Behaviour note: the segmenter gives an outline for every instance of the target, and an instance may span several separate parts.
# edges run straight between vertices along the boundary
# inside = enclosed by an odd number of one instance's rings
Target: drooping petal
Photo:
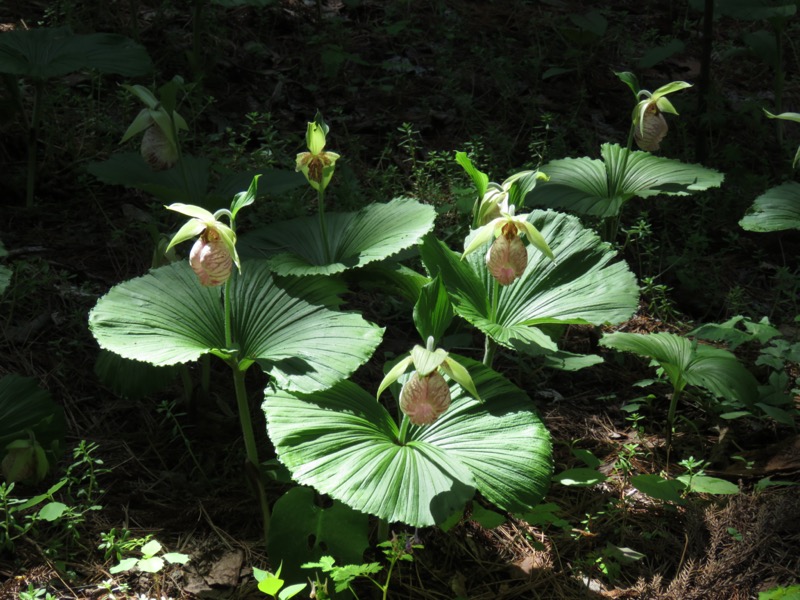
[[[451,399],[449,387],[441,374],[437,370],[421,378],[416,370],[404,385],[400,395],[400,408],[408,417],[410,422],[415,425],[429,425],[436,421],[440,415],[444,413],[450,405]]]
[[[488,252],[486,258],[487,267],[491,275],[502,285],[509,285],[522,275],[527,265],[527,251],[523,242],[518,235],[509,237],[501,234],[493,243]]]

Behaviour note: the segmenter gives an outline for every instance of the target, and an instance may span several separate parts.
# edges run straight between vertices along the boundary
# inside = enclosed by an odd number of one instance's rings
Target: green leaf
[[[38,517],[43,520],[50,522],[60,519],[68,509],[67,505],[60,502],[50,502],[45,505],[39,510]]]
[[[156,540],[151,540],[145,544],[141,547],[141,551],[144,557],[151,557],[159,553],[162,549],[162,545]]]
[[[259,580],[258,589],[263,593],[272,596],[276,596],[286,581],[272,574],[267,573],[265,578]]]
[[[693,492],[721,495],[738,494],[739,490],[738,486],[726,480],[714,477],[703,475],[682,475],[676,478],[683,483]]]
[[[534,211],[528,219],[542,234],[557,258],[555,263],[533,248],[528,247],[528,265],[522,276],[511,285],[501,287],[495,314],[490,299],[495,283],[485,265],[485,249],[470,255],[463,261],[443,243],[428,235],[419,249],[426,268],[432,276],[439,274],[446,287],[456,313],[502,345],[532,354],[557,351],[555,343],[539,328],[543,325],[557,323],[618,323],[627,319],[637,308],[639,291],[635,278],[624,262],[615,261],[616,253],[593,232],[583,227],[577,218],[552,211]]]
[[[169,552],[171,553],[166,553],[162,556],[164,560],[172,564],[187,564],[191,558],[189,556],[183,553]]]
[[[404,300],[413,306],[418,300],[423,286],[430,282],[430,278],[417,272],[410,268],[393,261],[383,261],[378,263],[372,263],[358,270],[347,272],[348,280],[353,280],[365,289],[379,291],[383,294],[391,297]]]
[[[800,585],[792,585],[788,587],[778,587],[765,591],[759,593],[758,600],[800,600]]]
[[[51,399],[50,393],[40,388],[35,380],[14,374],[10,374],[0,379],[0,448],[5,447],[11,440],[28,438],[27,430],[33,432],[38,443],[49,449],[55,449],[63,440],[66,426],[63,409]]]
[[[291,585],[280,591],[278,596],[280,600],[288,600],[292,598],[302,591],[306,586],[306,584],[301,583]]]
[[[105,350],[101,350],[95,363],[94,371],[100,381],[112,391],[117,396],[133,399],[138,399],[163,389],[170,385],[178,375],[180,366],[157,367],[137,360],[126,359],[117,354]]]
[[[698,386],[726,399],[751,405],[758,397],[757,382],[751,373],[730,352],[704,345],[694,345],[687,339],[671,333],[639,334],[617,332],[604,335],[600,341],[600,345],[623,351],[627,351],[656,360],[666,373],[674,388],[680,390],[687,384]]]
[[[122,560],[121,560],[119,564],[113,566],[109,569],[109,573],[115,574],[127,571],[135,568],[139,560],[135,558],[127,558]]]
[[[766,232],[794,229],[800,229],[800,183],[794,182],[788,182],[768,190],[756,199],[754,203],[748,210],[746,215],[739,221],[739,225],[744,229],[749,231]]]
[[[4,32],[0,39],[0,72],[21,76],[27,76],[41,80],[64,75],[83,69],[95,69],[104,73],[114,73],[129,77],[144,75],[152,71],[152,64],[144,47],[121,35],[102,33],[76,35],[68,27],[52,28],[20,29]]]
[[[587,487],[601,483],[607,480],[607,476],[595,469],[587,468],[573,468],[565,471],[553,477],[553,480],[566,486],[583,487]]]
[[[153,171],[137,151],[133,153],[116,153],[104,162],[90,163],[86,170],[104,183],[138,189],[150,193],[166,204],[181,202],[188,204],[202,204],[208,208],[206,200],[211,162],[205,158],[197,158],[184,154],[182,158],[186,177],[185,181],[179,166],[167,170]]]
[[[370,357],[381,338],[382,330],[364,320],[357,314],[338,312],[307,301],[306,297],[318,301],[326,282],[315,278],[287,283],[276,283],[263,260],[243,263],[243,273],[240,277],[234,271],[231,303],[233,336],[238,345],[239,361],[257,360],[279,385],[288,389],[311,391],[324,388],[348,376]],[[204,354],[225,349],[225,339],[220,288],[206,288],[201,285],[187,263],[182,262],[155,269],[145,276],[116,285],[97,304],[90,314],[90,328],[101,346],[126,358],[145,361],[155,365],[168,365],[196,360]]]
[[[230,210],[234,219],[240,209],[245,207],[254,203],[257,195],[258,187],[258,182],[260,175],[253,176],[253,178],[246,192],[238,193],[235,197]]]
[[[680,493],[687,487],[681,481],[666,479],[656,474],[645,474],[632,476],[630,480],[632,486],[641,492],[653,498],[678,504],[684,503]]]
[[[493,529],[501,525],[506,522],[506,517],[503,515],[494,511],[487,509],[476,503],[473,503],[472,516],[472,520],[478,523],[483,527],[487,529]]]
[[[603,144],[601,148],[602,161],[585,157],[560,159],[551,162],[540,169],[550,177],[549,182],[541,182],[526,200],[527,204],[572,211],[579,214],[606,218],[618,215],[622,206],[634,196],[645,198],[661,194],[681,196],[719,186],[725,178],[721,173],[698,165],[688,164],[638,151],[631,152],[626,164],[624,160],[626,149],[614,144]],[[610,182],[620,181],[619,187],[613,188]],[[622,174],[623,163],[626,169]]]
[[[0,265],[0,296],[6,290],[10,283],[12,272],[10,268]]]
[[[349,381],[341,382],[329,390],[308,395],[293,394],[280,390],[268,389],[264,406],[269,434],[275,445],[278,456],[299,483],[312,486],[356,509],[390,521],[399,521],[416,526],[427,526],[442,522],[464,505],[478,489],[486,499],[504,510],[522,511],[538,504],[547,487],[551,471],[549,436],[526,395],[500,375],[477,362],[461,357],[454,357],[467,367],[484,403],[477,401],[455,384],[451,385],[452,404],[448,411],[433,424],[426,427],[411,427],[405,445],[398,442],[399,428],[386,410],[368,393]]]
[[[465,152],[456,152],[456,161],[466,172],[472,180],[477,192],[477,196],[478,200],[482,199],[486,191],[489,182],[488,175],[482,172],[475,167]]]
[[[323,508],[315,500],[314,491],[307,487],[294,487],[275,502],[267,549],[271,562],[281,561],[283,565],[282,577],[287,580],[306,579],[299,565],[318,559],[329,553],[345,563],[360,563],[369,544],[367,535],[368,517],[338,502],[327,508]],[[371,397],[372,404],[377,404]]]
[[[676,38],[672,38],[667,44],[649,49],[638,62],[638,68],[644,70],[649,69],[661,62],[671,57],[684,51],[685,46],[684,42]]]
[[[624,83],[630,88],[634,95],[638,98],[638,92],[640,91],[640,87],[636,75],[630,72],[615,72],[614,74]]]
[[[140,559],[137,563],[138,569],[144,572],[151,573],[156,573],[162,570],[164,566],[164,560],[160,557],[150,557],[148,558]]]
[[[438,344],[452,320],[454,313],[445,286],[438,276],[423,287],[413,310],[413,319],[418,332],[423,340],[433,337],[434,343]]]
[[[267,257],[271,268],[279,275],[333,274],[385,259],[417,243],[422,236],[432,229],[436,211],[430,206],[421,204],[411,198],[397,198],[386,204],[372,204],[355,213],[326,213],[327,235],[331,258],[326,260],[317,217],[305,217],[268,226],[243,236],[239,243],[239,251],[244,256]]]

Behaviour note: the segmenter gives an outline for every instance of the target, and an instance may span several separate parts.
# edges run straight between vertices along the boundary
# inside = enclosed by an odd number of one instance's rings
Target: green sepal
[[[656,105],[659,111],[670,114],[678,115],[679,114],[667,97],[661,97],[656,100]]]
[[[376,398],[379,398],[383,391],[397,380],[400,376],[404,374],[408,368],[412,363],[412,358],[410,355],[397,363],[384,377],[380,384],[376,394]]]
[[[653,97],[657,99],[669,94],[688,88],[692,87],[692,84],[682,81],[675,81],[662,86],[655,90],[652,94]]]
[[[521,226],[524,230],[527,237],[531,244],[552,260],[555,260],[555,256],[541,233],[527,219],[529,215],[520,215],[514,222],[518,227]]]
[[[461,257],[462,260],[477,249],[495,238],[495,230],[501,222],[505,221],[505,217],[498,217],[498,218],[483,226],[478,229],[470,242],[465,249]]]
[[[446,361],[448,354],[444,349],[438,349],[432,352],[421,346],[417,345],[411,351],[411,356],[415,369],[420,376],[426,376],[437,369]]]
[[[173,237],[165,250],[165,254],[171,250],[176,245],[200,235],[205,230],[206,225],[198,220],[192,219],[184,224]]]
[[[211,223],[215,221],[215,218],[213,214],[207,210],[198,206],[181,203],[174,203],[170,205],[164,207],[165,208],[207,223]]]
[[[465,367],[455,360],[451,358],[446,358],[440,366],[443,371],[452,379],[473,396],[477,400],[482,401],[479,394],[469,373]]]
[[[123,143],[149,128],[152,124],[149,109],[142,109],[129,126],[119,143]]]
[[[159,101],[150,90],[139,84],[131,86],[123,83],[122,87],[137,97],[150,109],[158,109]]]

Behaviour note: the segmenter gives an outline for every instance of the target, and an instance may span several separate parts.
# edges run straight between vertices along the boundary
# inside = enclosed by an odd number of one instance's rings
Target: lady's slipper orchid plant
[[[653,92],[638,88],[638,81],[632,73],[624,72],[615,74],[629,86],[636,96],[637,100],[641,99],[637,104],[633,112],[633,137],[638,147],[642,150],[650,152],[657,151],[661,142],[668,132],[668,125],[662,113],[679,114],[666,95],[691,87],[693,85],[683,81],[672,82],[660,87]]]
[[[426,349],[416,344],[407,357],[398,362],[385,376],[378,389],[376,396],[379,397],[386,388],[393,383],[413,365],[415,371],[403,386],[400,396],[400,408],[412,424],[420,426],[433,424],[449,407],[451,401],[450,388],[441,373],[445,373],[474,397],[481,400],[467,369],[448,356],[448,352],[440,348],[433,351],[434,339],[429,336]]]
[[[124,142],[138,134],[144,132],[140,150],[143,159],[155,170],[170,169],[180,160],[180,150],[177,135],[179,130],[189,130],[185,120],[174,108],[176,91],[183,83],[179,77],[163,86],[160,91],[163,100],[158,99],[150,90],[140,85],[123,85],[123,87],[132,93],[146,105],[135,118],[126,131],[121,141]]]
[[[490,221],[478,229],[462,255],[462,259],[486,243],[495,238],[486,256],[487,267],[493,278],[502,285],[509,285],[521,276],[527,266],[528,259],[527,250],[520,236],[524,233],[530,243],[552,260],[555,258],[545,239],[537,229],[528,221],[529,214],[514,216],[515,208],[512,204],[506,212],[501,212],[500,216]]]
[[[240,261],[236,249],[236,235],[231,227],[218,220],[223,214],[231,218],[231,212],[225,208],[212,213],[198,206],[175,203],[165,208],[175,211],[192,218],[179,229],[168,245],[166,251],[181,242],[200,236],[196,241],[190,253],[190,264],[193,270],[197,274],[201,284],[208,287],[219,286],[228,280],[234,264],[241,271]]]

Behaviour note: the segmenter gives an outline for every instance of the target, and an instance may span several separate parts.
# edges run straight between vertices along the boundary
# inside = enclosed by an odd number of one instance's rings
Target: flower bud
[[[218,286],[226,282],[232,272],[233,259],[230,251],[226,244],[222,241],[218,232],[211,228],[207,228],[194,244],[190,253],[190,265],[199,278],[202,285],[209,287]]]
[[[141,154],[143,158],[152,169],[157,170],[163,170],[171,168],[177,163],[178,157],[177,149],[172,145],[163,131],[157,125],[153,124],[146,130],[142,139],[141,148]]]
[[[438,371],[434,370],[426,376],[422,377],[415,371],[404,385],[400,395],[400,408],[408,417],[410,422],[415,425],[429,425],[435,422],[441,414],[445,412],[450,405],[451,399],[449,387],[444,378]]]
[[[486,255],[486,264],[491,275],[497,280],[500,285],[510,285],[524,273],[528,260],[527,250],[518,233],[516,227],[512,224],[508,224],[503,227],[501,234],[495,240]]]
[[[641,122],[635,126],[634,138],[638,147],[643,151],[653,152],[659,149],[660,143],[667,134],[668,130],[668,125],[662,113],[654,103],[651,103],[642,114]]]

